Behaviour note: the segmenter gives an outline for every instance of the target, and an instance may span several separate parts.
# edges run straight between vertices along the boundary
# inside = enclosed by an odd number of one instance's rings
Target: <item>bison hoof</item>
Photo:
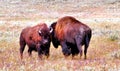
[[[72,53],[63,53],[65,57],[67,57]]]
[[[38,55],[38,59],[41,60],[42,60],[42,55]]]

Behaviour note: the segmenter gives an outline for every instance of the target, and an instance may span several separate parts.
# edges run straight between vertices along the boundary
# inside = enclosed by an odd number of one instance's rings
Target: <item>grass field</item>
[[[51,44],[50,52],[50,56],[47,60],[44,56],[44,58],[43,60],[39,60],[37,54],[37,52],[33,52],[33,53],[32,57],[29,57],[27,51],[27,46],[24,52],[24,58],[22,61],[20,60],[19,47],[19,35],[22,29],[27,26],[27,24],[24,26],[17,24],[13,24],[11,22],[7,22],[4,24],[0,25],[0,63],[0,70],[3,71],[29,71],[33,70],[38,71],[84,71],[82,70],[87,71],[116,71],[120,70],[120,36],[119,38],[120,33],[119,28],[120,24],[118,23],[117,23],[102,22],[102,24],[92,23],[86,24],[88,25],[92,28],[93,32],[93,35],[91,40],[90,45],[88,49],[87,58],[88,59],[84,60],[84,55],[80,60],[79,55],[77,56],[73,59],[72,60],[70,55],[68,58],[64,58],[64,57],[61,51],[61,49],[60,45],[58,49],[55,49]],[[84,50],[84,47],[83,48]]]
[[[52,1],[46,0],[0,0],[0,71],[120,71],[120,12],[120,1],[118,0],[95,0],[91,1],[85,0],[50,0]],[[27,49],[28,49],[26,46],[23,56],[23,60],[20,60],[19,47],[19,39],[20,33],[22,29],[28,26],[32,26],[37,24],[40,22],[46,22],[48,26],[53,22],[57,20],[60,17],[65,16],[69,15],[74,17],[86,24],[92,29],[92,37],[89,48],[88,49],[87,58],[88,59],[84,60],[84,55],[80,60],[79,55],[74,58],[75,59],[70,58],[73,56],[69,56],[68,58],[64,58],[64,57],[61,50],[61,46],[57,49],[54,48],[51,43],[50,52],[50,56],[48,59],[44,57],[43,60],[39,60],[38,57],[37,52],[33,52],[31,57],[28,56]]]

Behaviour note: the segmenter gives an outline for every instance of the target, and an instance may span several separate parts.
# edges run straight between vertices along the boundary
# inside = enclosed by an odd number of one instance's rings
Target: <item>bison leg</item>
[[[85,58],[83,59],[86,59],[87,58],[86,53],[87,55],[87,51],[89,44],[91,36],[90,37],[86,36],[85,41],[85,47],[84,52]]]
[[[42,52],[41,48],[38,48],[38,55],[39,59],[42,59]]]
[[[79,50],[78,50],[77,46],[72,46],[71,50],[72,54],[72,59],[73,59],[75,55],[79,54]]]
[[[78,49],[80,54],[80,59],[82,55],[82,40],[83,40],[81,36],[79,36],[75,37],[75,38],[77,46]]]
[[[85,58],[83,59],[86,59],[87,58],[86,53],[87,55],[87,51],[88,45],[85,44],[85,47],[84,52]]]
[[[37,43],[36,49],[37,47],[38,55],[39,59],[42,59],[42,53],[43,55],[42,50],[39,43],[38,45]]]
[[[71,53],[71,51],[67,46],[66,42],[62,41],[61,44],[62,47],[62,51],[65,56],[69,56]]]
[[[31,46],[30,48],[29,46],[28,53],[30,57],[32,53],[32,51]]]
[[[22,60],[23,58],[23,52],[26,44],[25,41],[21,40],[20,41],[20,56]]]
[[[77,45],[80,55],[80,59],[82,56],[82,46],[80,45],[78,47]]]
[[[45,52],[46,57],[47,56],[48,59],[49,55],[49,49],[46,49]]]
[[[79,54],[79,51],[76,44],[70,43],[67,42],[67,47],[70,48],[71,48],[72,59],[73,59],[75,55]]]

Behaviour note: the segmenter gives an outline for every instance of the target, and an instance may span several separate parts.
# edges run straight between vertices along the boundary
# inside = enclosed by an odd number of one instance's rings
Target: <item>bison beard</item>
[[[54,29],[52,33],[52,41],[53,45],[57,48],[59,44],[60,45],[62,46],[62,51],[65,56],[70,56],[68,55],[72,54],[72,58],[73,57],[79,53],[80,53],[80,58],[82,55],[82,46],[85,45],[84,53],[85,57],[86,60],[87,47],[88,48],[92,33],[91,29],[86,25],[82,23],[74,18],[69,16],[65,16],[67,17],[63,17],[59,19],[58,20],[58,21],[53,23],[51,26],[51,28],[52,28]],[[54,42],[57,41],[56,43]]]
[[[23,57],[23,52],[26,45],[27,44],[29,48],[28,49],[29,56],[31,56],[33,50],[36,51],[38,51],[38,55],[41,59],[42,58],[42,54],[46,55],[48,58],[49,54],[50,42],[51,42],[49,29],[45,23],[40,23],[42,24],[39,24],[35,26],[31,27],[26,27],[28,28],[23,29],[20,35],[20,50],[21,60]]]

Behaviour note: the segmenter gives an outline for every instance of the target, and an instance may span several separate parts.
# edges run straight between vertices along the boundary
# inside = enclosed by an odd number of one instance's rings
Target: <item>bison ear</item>
[[[54,32],[53,31],[53,28],[51,26],[50,28],[50,33]]]
[[[38,32],[41,37],[42,35],[42,33],[40,29]]]

